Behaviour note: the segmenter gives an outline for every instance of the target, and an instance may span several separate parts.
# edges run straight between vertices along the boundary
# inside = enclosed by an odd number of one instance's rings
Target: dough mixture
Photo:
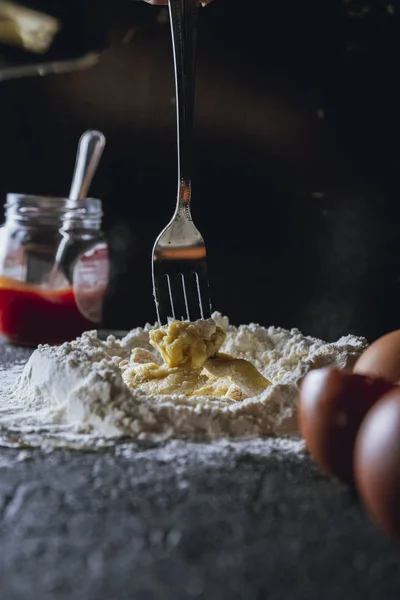
[[[150,396],[165,394],[184,394],[189,397],[198,396],[206,396],[214,398],[224,398],[238,401],[259,394],[271,384],[250,362],[219,351],[227,336],[223,329],[212,319],[193,322],[172,321],[166,326],[149,332],[149,342],[160,354],[164,362],[161,366],[156,361],[154,354],[141,348],[134,348],[128,361],[118,358],[115,361],[121,369],[125,383],[130,389],[142,392]]]
[[[212,319],[191,323],[174,321],[160,329],[150,325],[135,329],[122,339],[111,337],[102,342],[95,331],[87,332],[75,340],[56,347],[44,345],[35,350],[17,381],[0,399],[0,411],[7,411],[7,427],[20,427],[22,423],[45,427],[67,426],[69,432],[108,438],[160,441],[173,438],[201,440],[227,438],[279,436],[298,433],[296,415],[298,386],[304,375],[311,369],[329,365],[341,368],[351,367],[367,345],[366,339],[348,335],[331,344],[303,334],[297,329],[289,330],[252,324],[236,327],[219,313],[214,313]]]

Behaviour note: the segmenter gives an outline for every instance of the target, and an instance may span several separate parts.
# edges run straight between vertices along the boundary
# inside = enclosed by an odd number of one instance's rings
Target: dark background
[[[400,52],[399,1],[342,2],[338,0],[251,2],[244,0],[217,0],[201,12],[196,107],[196,164],[194,176],[193,217],[207,243],[213,305],[236,324],[254,321],[269,325],[299,328],[305,333],[331,340],[348,333],[364,334],[370,341],[387,331],[400,327],[400,242],[399,169],[400,97],[398,81]],[[107,149],[90,192],[104,200],[105,228],[111,247],[113,272],[104,315],[106,327],[128,328],[156,320],[151,288],[150,256],[154,239],[173,213],[176,193],[176,158],[174,89],[170,32],[162,9],[129,0],[117,0],[106,4],[110,46],[97,66],[82,72],[0,83],[1,170],[0,175],[1,200],[10,191],[62,195],[68,193],[79,135],[87,128],[100,128],[107,137]]]

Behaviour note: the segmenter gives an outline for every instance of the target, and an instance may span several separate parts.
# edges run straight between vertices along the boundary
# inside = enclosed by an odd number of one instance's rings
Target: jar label
[[[74,266],[73,273],[73,287],[75,299],[78,308],[82,315],[90,321],[97,324],[101,321],[104,296],[108,285],[109,277],[109,258],[108,247],[104,242],[96,245],[86,252],[79,256]]]

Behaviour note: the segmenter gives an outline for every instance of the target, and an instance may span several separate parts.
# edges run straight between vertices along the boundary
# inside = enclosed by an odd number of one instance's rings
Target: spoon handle
[[[69,195],[70,199],[77,200],[81,200],[87,197],[88,191],[100,160],[105,146],[105,137],[101,132],[94,130],[89,130],[83,133],[79,141],[74,172],[70,191]]]

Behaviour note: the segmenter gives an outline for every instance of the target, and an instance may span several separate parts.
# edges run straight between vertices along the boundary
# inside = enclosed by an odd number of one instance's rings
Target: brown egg
[[[400,380],[400,330],[396,330],[378,339],[369,346],[358,359],[354,367],[353,372],[359,374],[368,375],[396,382]]]
[[[359,430],[356,440],[354,456],[355,476],[356,487],[367,510],[379,526],[387,533],[393,536],[400,537],[400,388],[390,392],[381,398],[366,416]]]
[[[322,469],[343,481],[352,483],[354,478],[353,465],[353,454],[355,440],[359,426],[368,411],[384,393],[393,388],[393,384],[387,382],[349,373],[334,369],[324,368],[310,371],[305,377],[300,387],[299,402],[299,422],[300,430],[305,439],[307,447],[316,462]]]

